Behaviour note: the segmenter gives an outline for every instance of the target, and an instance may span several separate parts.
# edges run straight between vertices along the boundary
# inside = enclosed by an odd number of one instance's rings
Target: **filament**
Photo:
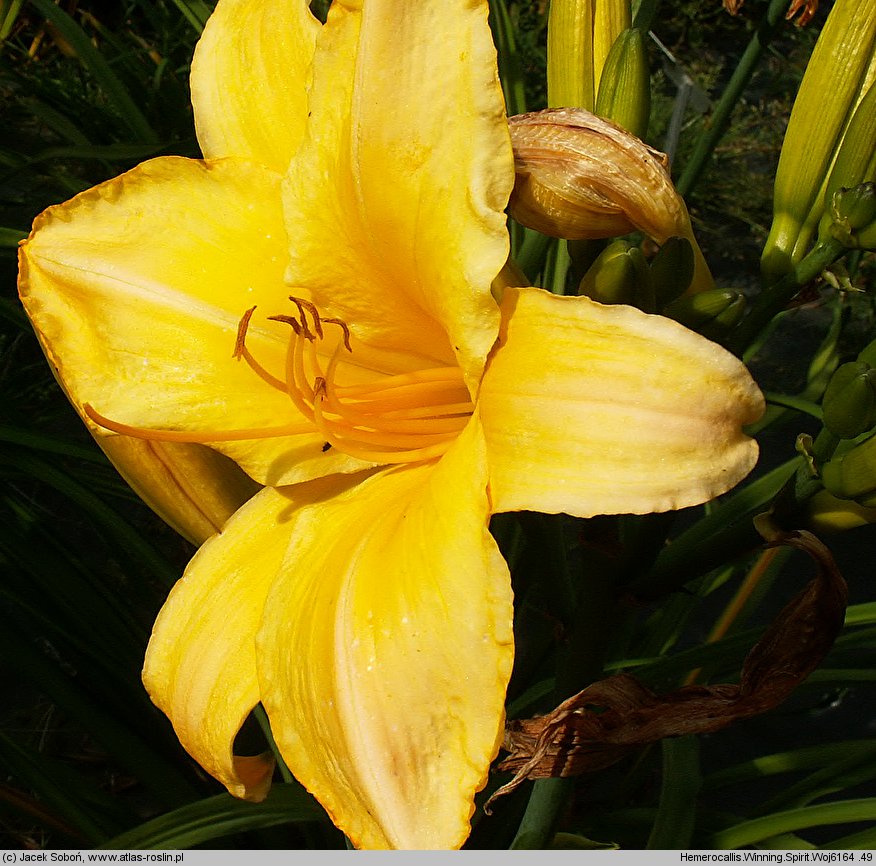
[[[256,306],[245,311],[239,321],[232,357],[244,361],[255,374],[270,387],[283,393],[290,399],[293,418],[289,423],[271,426],[224,430],[186,430],[152,429],[130,425],[108,418],[86,403],[82,409],[91,421],[112,432],[141,439],[204,444],[261,439],[318,432],[325,442],[323,452],[332,447],[358,459],[379,464],[422,462],[443,455],[465,426],[475,408],[458,366],[443,366],[384,376],[365,383],[343,384],[336,383],[343,351],[353,353],[350,328],[342,319],[322,316],[313,302],[291,295],[289,299],[295,306],[298,316],[279,314],[267,317],[290,327],[282,378],[268,371],[247,348],[246,339]],[[342,331],[326,366],[316,348],[325,341],[328,324]]]

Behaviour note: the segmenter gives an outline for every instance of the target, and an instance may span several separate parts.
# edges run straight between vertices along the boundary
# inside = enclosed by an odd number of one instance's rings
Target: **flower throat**
[[[336,379],[343,351],[353,354],[350,329],[342,319],[321,316],[314,303],[291,295],[298,316],[280,314],[267,317],[291,328],[282,379],[268,371],[246,347],[246,336],[256,307],[249,308],[240,319],[232,357],[242,360],[268,385],[286,395],[302,418],[282,426],[210,431],[165,430],[136,427],[117,422],[97,412],[89,403],[84,404],[84,412],[92,421],[113,432],[142,439],[198,443],[252,440],[317,432],[325,439],[324,452],[330,446],[356,458],[381,464],[421,462],[442,455],[463,429],[474,407],[458,366],[445,366],[386,376],[365,383],[339,384]],[[328,324],[340,329],[341,335],[325,365],[316,348],[325,341]]]

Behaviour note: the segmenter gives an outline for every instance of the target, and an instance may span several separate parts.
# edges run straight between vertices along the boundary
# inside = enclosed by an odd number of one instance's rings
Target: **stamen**
[[[303,347],[302,340],[292,340],[287,348],[286,367],[286,392],[293,404],[305,417],[312,418],[313,412],[312,402],[314,397],[313,389],[307,386],[303,365]]]
[[[347,422],[357,426],[364,426],[392,432],[416,434],[454,432],[460,432],[467,421],[467,417],[442,416],[438,417],[431,413],[418,417],[389,417],[387,413],[378,418],[373,413],[359,412],[352,408],[342,405],[333,392],[324,388],[325,401],[330,412],[343,418]],[[427,409],[443,409],[443,407],[427,407]]]
[[[343,320],[336,318],[323,318],[322,323],[331,323],[341,326],[343,333],[343,343],[348,352],[352,353],[350,330],[347,325]]]
[[[338,390],[348,396],[352,396],[359,392],[372,394],[410,384],[425,384],[431,382],[445,384],[449,382],[456,384],[462,382],[459,369],[451,367],[439,367],[419,370],[408,373],[392,375],[380,379],[372,383],[343,386],[337,386]]]
[[[324,334],[322,329],[320,316],[317,307],[311,302],[304,299],[293,296],[289,296],[289,300],[293,302],[298,308],[302,326],[304,330],[305,337],[309,340],[315,339],[314,335],[309,335],[305,311],[310,312],[316,337],[323,338]]]
[[[303,329],[305,338],[309,340],[314,338],[305,328],[304,330],[298,320],[290,316],[278,314],[273,316],[268,317],[269,320],[282,322],[291,326],[296,335],[302,335]]]
[[[472,401],[452,404],[444,404],[436,406],[424,406],[386,411],[382,413],[382,417],[389,419],[400,418],[408,418],[412,419],[423,418],[450,418],[462,416],[467,417],[473,413],[475,407]]]
[[[427,461],[444,454],[466,425],[475,408],[458,367],[444,366],[385,376],[370,382],[342,385],[335,383],[343,348],[352,353],[351,331],[342,318],[322,317],[313,301],[290,295],[299,315],[272,314],[268,319],[289,325],[292,332],[287,346],[283,378],[273,375],[252,356],[245,343],[256,306],[245,311],[239,320],[232,357],[245,360],[251,369],[269,386],[286,394],[300,417],[292,423],[278,426],[218,431],[147,429],[111,420],[86,403],[84,413],[93,422],[112,432],[140,439],[204,444],[251,440],[318,432],[324,441],[322,452],[335,448],[355,458],[377,464],[410,463]],[[318,351],[317,340],[324,340],[326,322],[340,327],[342,333],[328,361]]]
[[[390,398],[380,394],[377,399],[367,399],[363,396],[351,404],[370,412],[383,414],[399,409],[416,409],[425,406],[432,409],[434,413],[442,413],[443,407],[448,404],[445,400],[449,401],[460,402],[458,398],[463,395],[467,397],[467,392],[461,393],[455,389],[445,388],[438,392],[430,391],[407,386],[405,390],[399,389]]]
[[[239,322],[234,349],[232,357],[236,359],[242,357],[245,349],[245,340],[251,318],[257,307],[254,306],[245,311]]]
[[[442,455],[456,438],[457,433],[445,436],[440,441],[414,448],[393,448],[385,435],[380,434],[376,437],[371,437],[367,431],[354,430],[355,438],[351,439],[336,435],[322,413],[322,394],[320,390],[319,396],[314,405],[314,422],[318,430],[330,444],[349,455],[365,461],[379,464],[420,462]],[[360,447],[360,443],[366,445],[370,444],[387,445],[386,449],[381,448],[373,449]]]
[[[274,427],[250,428],[220,431],[191,431],[143,428],[114,421],[99,413],[90,404],[85,403],[82,410],[93,422],[106,429],[119,434],[145,440],[191,443],[206,443],[263,439],[314,432],[313,424],[305,420],[292,424]]]
[[[245,312],[239,323],[234,351],[232,357],[238,359],[243,358],[254,372],[268,384],[272,387],[282,392],[286,390],[285,382],[272,375],[254,358],[245,345],[245,341],[250,321],[257,306],[254,306]]]

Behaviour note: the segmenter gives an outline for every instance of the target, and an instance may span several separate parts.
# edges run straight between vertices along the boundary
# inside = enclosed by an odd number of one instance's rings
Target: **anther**
[[[323,318],[321,322],[328,323],[332,323],[340,326],[343,332],[343,339],[344,345],[348,352],[352,353],[351,340],[350,332],[348,326],[343,320],[336,318]]]
[[[270,320],[277,321],[290,325],[297,336],[302,336],[311,341],[315,339],[314,335],[310,333],[306,326],[301,324],[298,320],[290,316],[279,314],[277,315],[266,317]]]
[[[311,341],[315,338],[308,331],[305,311],[310,312],[315,333],[321,340],[323,337],[323,333],[320,316],[317,308],[312,302],[293,296],[289,296],[289,300],[293,302],[298,308],[305,336]]]
[[[238,327],[234,350],[232,356],[234,358],[239,359],[243,357],[245,352],[245,340],[251,318],[257,306],[253,306],[244,313],[239,322]]]

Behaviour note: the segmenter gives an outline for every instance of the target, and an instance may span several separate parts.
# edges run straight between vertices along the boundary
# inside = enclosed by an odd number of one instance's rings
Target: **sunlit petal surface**
[[[373,0],[367,3],[334,3],[318,42],[307,137],[286,178],[284,199],[290,242],[289,284],[307,287],[315,301],[348,322],[355,336],[388,352],[401,352],[398,369],[449,363],[457,353],[469,376],[478,375],[498,325],[498,314],[489,292],[490,283],[504,263],[509,248],[503,210],[514,181],[513,159],[486,15],[488,4],[454,0],[423,0],[400,7],[389,0]],[[403,63],[392,60],[403,47]]]
[[[316,794],[333,818],[358,847],[442,848],[459,846],[467,836],[473,793],[485,782],[488,765],[498,746],[504,693],[512,662],[511,593],[507,568],[489,534],[485,452],[479,425],[474,421],[439,463],[381,472],[347,493],[314,502],[295,516],[290,550],[268,600],[258,644],[262,695],[278,744],[295,776]]]
[[[624,306],[603,306],[584,298],[559,297],[537,289],[507,289],[503,299],[503,332],[483,382],[479,403],[490,456],[491,494],[495,511],[527,509],[578,515],[663,511],[703,502],[729,489],[749,472],[757,459],[757,444],[742,433],[740,427],[759,418],[763,410],[763,398],[743,365],[726,351],[672,321]]]
[[[289,519],[295,502],[274,488],[266,488],[236,513],[221,533],[204,544],[172,591],[155,624],[146,657],[143,679],[152,700],[168,715],[183,746],[209,772],[237,796],[257,800],[263,798],[268,789],[273,763],[263,758],[235,759],[231,748],[243,721],[259,701],[254,636],[259,626],[266,597],[288,547],[293,524]]]
[[[223,0],[209,20],[195,52],[190,82],[197,134],[204,156],[211,158],[232,156],[250,159],[281,172],[285,170],[303,135],[307,117],[306,87],[319,23],[312,17],[305,0]]]
[[[20,293],[48,357],[68,394],[80,408],[86,403],[111,420],[145,428],[203,432],[202,441],[210,442],[209,432],[299,424],[302,420],[284,392],[265,384],[244,362],[233,357],[239,320],[248,307],[258,306],[260,314],[248,332],[248,345],[266,367],[281,376],[285,360],[289,328],[265,317],[291,308],[282,278],[286,255],[280,208],[279,175],[238,159],[206,163],[173,157],[150,161],[41,215],[21,253]],[[218,444],[260,483],[283,484],[361,465],[336,453],[323,453],[324,440],[315,433]]]

